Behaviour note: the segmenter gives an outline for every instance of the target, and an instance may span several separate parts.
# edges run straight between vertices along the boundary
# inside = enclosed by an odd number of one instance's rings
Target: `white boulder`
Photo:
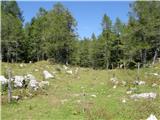
[[[19,67],[23,68],[24,67],[23,63],[19,65],[21,66]]]
[[[4,76],[0,75],[0,81],[2,85],[7,84],[8,81]]]
[[[132,91],[130,90],[125,93],[127,94],[132,94]]]
[[[49,81],[42,81],[40,82],[39,83],[39,87],[42,88],[46,86],[49,86]]]
[[[147,93],[135,94],[130,96],[131,99],[138,99],[145,98],[143,99],[148,99],[152,98],[150,99],[155,99],[157,95],[156,93],[150,92],[151,93]]]
[[[35,80],[30,80],[28,86],[32,89],[37,90],[38,88],[38,82]]]
[[[22,76],[14,76],[14,87],[22,87],[23,85],[23,81],[26,79]]]
[[[156,87],[157,85],[158,84],[154,83],[153,82],[152,87]]]
[[[93,94],[90,96],[95,98],[98,97],[94,94]]]
[[[78,74],[79,68],[76,68],[75,70],[75,74]]]
[[[72,70],[68,70],[67,72],[66,70],[66,73],[72,75],[73,71],[72,73]]]
[[[40,70],[36,69],[33,71],[37,72]]]
[[[113,84],[117,85],[119,82],[116,77],[114,77],[110,79]]]
[[[15,100],[17,101],[21,98],[18,96],[12,96],[12,100]]]
[[[145,85],[145,81],[135,81],[134,84],[139,85]]]
[[[66,71],[68,68],[66,65],[63,65],[63,67]]]
[[[55,78],[54,77],[54,76],[46,70],[44,70],[43,73],[45,79]]]
[[[126,99],[122,99],[122,103],[126,103]]]
[[[146,120],[158,120],[152,113]]]
[[[115,84],[113,87],[114,89],[118,87],[116,86]]]
[[[27,74],[27,76],[25,76],[27,80],[36,80],[35,76],[34,76],[31,74]]]

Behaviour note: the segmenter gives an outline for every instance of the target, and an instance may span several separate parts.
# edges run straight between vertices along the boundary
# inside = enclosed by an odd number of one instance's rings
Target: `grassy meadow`
[[[79,68],[77,75],[74,72],[77,67],[73,66],[68,67],[73,71],[72,75],[66,73],[61,64],[51,64],[46,61],[39,62],[28,64],[23,64],[23,67],[20,67],[20,63],[13,64],[9,63],[2,63],[2,68],[1,72],[3,76],[4,75],[8,66],[12,68],[13,75],[19,75],[32,74],[36,77],[37,81],[43,81],[43,70],[48,70],[52,75],[54,71],[55,77],[54,79],[49,79],[50,84],[48,88],[39,90],[31,93],[31,91],[23,89],[13,89],[12,95],[21,95],[22,99],[17,102],[7,103],[7,91],[1,91],[1,110],[1,116],[2,120],[145,120],[150,114],[154,114],[160,120],[160,78],[150,73],[160,73],[160,64],[157,64],[151,67],[147,68],[140,68],[140,80],[147,82],[145,85],[136,86],[132,84],[137,78],[137,70],[120,69],[108,70],[94,70],[90,68]],[[138,88],[132,94],[136,93],[151,92],[156,92],[157,96],[156,99],[141,99],[136,101],[129,98],[130,95],[126,94],[127,90],[132,87]],[[115,89],[113,84],[110,80],[114,75],[119,82]],[[122,81],[126,81],[126,85],[122,85]],[[154,87],[152,85],[154,82],[158,85]],[[62,70],[58,72],[57,68],[61,68]],[[123,102],[124,98],[126,102]],[[32,94],[32,96],[29,95]]]

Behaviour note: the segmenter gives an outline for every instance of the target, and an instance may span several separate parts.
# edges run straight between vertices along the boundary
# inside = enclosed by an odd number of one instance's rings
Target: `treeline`
[[[123,23],[118,17],[113,24],[110,18],[106,13],[102,18],[102,32],[99,36],[95,36],[94,32],[90,38],[86,38],[79,40],[76,27],[78,23],[76,21],[69,10],[60,3],[55,4],[52,10],[48,11],[47,12],[44,8],[40,8],[36,16],[28,23],[23,27],[23,18],[22,13],[19,8],[15,1],[2,1],[1,5],[1,9],[2,31],[1,29],[2,59],[3,61],[14,62],[24,62],[44,60],[48,59],[55,62],[59,63],[77,65],[85,67],[101,68],[105,69],[119,67],[134,67],[137,62],[141,63],[141,65],[145,65],[152,62],[154,64],[160,53],[160,2],[156,1],[137,1],[133,3],[130,7],[129,18],[128,23]]]

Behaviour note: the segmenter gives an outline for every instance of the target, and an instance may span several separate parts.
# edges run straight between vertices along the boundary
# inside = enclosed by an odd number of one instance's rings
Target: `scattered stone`
[[[122,85],[125,86],[127,84],[126,81],[122,81]]]
[[[33,80],[30,80],[28,85],[29,87],[30,88],[36,91],[38,88],[38,82],[36,80],[32,79]]]
[[[23,81],[26,79],[22,76],[14,76],[14,87],[23,87]]]
[[[135,94],[130,96],[131,99],[140,99],[142,98],[147,99],[151,99],[149,98],[154,99],[155,99],[157,95],[158,94],[154,93],[150,92],[151,93],[147,93]]]
[[[139,85],[145,85],[145,81],[135,81],[134,84]]]
[[[26,74],[28,75],[24,77],[28,80],[36,80],[35,76],[34,76],[31,74]]]
[[[40,88],[44,88],[45,86],[49,86],[49,81],[41,81],[40,83],[39,81],[39,86]]]
[[[113,84],[117,85],[119,82],[116,77],[113,77],[110,79]]]
[[[20,67],[23,68],[25,66],[22,64],[20,64]]]
[[[80,103],[81,101],[82,100],[77,100],[77,103]]]
[[[36,69],[33,71],[37,72],[40,70]]]
[[[2,85],[7,84],[8,81],[4,76],[0,75],[0,81]]]
[[[127,91],[126,94],[132,94],[132,91],[130,90],[131,91]]]
[[[44,70],[43,73],[45,79],[55,78],[54,77],[54,76],[46,70]]]
[[[114,90],[117,86],[115,85],[113,86]]]
[[[126,99],[122,99],[122,103],[126,103]]]
[[[63,65],[63,67],[66,71],[68,68],[66,65]]]
[[[75,70],[75,74],[78,74],[79,68],[76,68]]]
[[[155,115],[151,114],[146,120],[158,120]]]
[[[58,73],[54,71],[51,73],[55,74]]]
[[[110,80],[113,82],[117,81],[117,78],[116,77],[112,77]]]
[[[93,94],[90,96],[95,98],[98,97],[94,94]]]
[[[152,87],[156,87],[157,85],[158,84],[154,83],[153,82]]]
[[[61,103],[63,104],[68,101],[68,99],[65,99],[61,100]]]
[[[153,75],[158,76],[160,74],[156,73],[153,73]]]
[[[72,73],[72,70],[68,70],[67,72],[66,70],[66,73],[72,75],[73,71]]]
[[[37,90],[38,88],[38,83],[35,77],[36,76],[34,76],[31,74],[27,74],[26,78],[28,79],[25,79],[29,81],[28,87],[32,89]]]
[[[21,98],[18,96],[12,96],[12,100],[15,100],[17,101]]]

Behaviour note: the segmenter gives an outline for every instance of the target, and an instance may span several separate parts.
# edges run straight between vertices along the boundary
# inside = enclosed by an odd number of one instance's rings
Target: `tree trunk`
[[[8,102],[10,103],[12,100],[12,95],[11,82],[11,69],[9,68],[7,72],[8,72]]]
[[[154,55],[152,64],[155,64],[156,59],[158,54],[158,52],[159,51],[155,50],[155,54]]]
[[[148,50],[144,49],[143,60],[143,64],[146,64],[147,55],[147,51]]]

